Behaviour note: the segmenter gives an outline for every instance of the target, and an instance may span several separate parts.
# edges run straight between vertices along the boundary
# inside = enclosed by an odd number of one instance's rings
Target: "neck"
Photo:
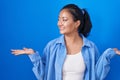
[[[79,35],[78,33],[74,33],[74,34],[65,35],[65,39],[66,45],[78,43],[82,43],[82,39]]]

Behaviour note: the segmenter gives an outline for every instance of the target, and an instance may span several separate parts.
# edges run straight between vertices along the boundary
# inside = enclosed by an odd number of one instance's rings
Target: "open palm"
[[[29,48],[25,48],[21,49],[13,49],[11,50],[12,54],[16,55],[27,54],[33,54],[34,52],[34,50]]]

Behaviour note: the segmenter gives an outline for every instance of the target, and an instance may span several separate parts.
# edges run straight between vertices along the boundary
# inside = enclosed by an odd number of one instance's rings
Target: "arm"
[[[110,69],[109,63],[110,65],[110,59],[115,55],[115,51],[113,49],[109,48],[110,49],[105,50],[103,54],[101,55],[96,64],[96,79],[99,80],[104,80],[104,79],[108,73]]]
[[[33,71],[35,75],[38,80],[43,80],[44,71],[45,65],[45,56],[43,57],[40,56],[38,52],[36,52],[32,49],[28,48],[30,49],[26,48],[21,49],[23,50],[18,49],[16,50],[12,50],[12,54],[17,55],[27,54],[29,57],[34,66],[33,69]]]
[[[34,66],[32,69],[35,75],[38,80],[43,80],[44,76],[45,62],[45,60],[40,56],[38,52],[36,52],[33,54],[28,55],[30,59]]]

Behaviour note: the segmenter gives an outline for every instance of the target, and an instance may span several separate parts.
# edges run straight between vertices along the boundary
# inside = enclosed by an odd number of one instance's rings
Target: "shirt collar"
[[[57,44],[61,43],[59,44],[65,45],[64,35],[62,35],[57,39],[56,43],[59,43]]]
[[[85,35],[80,34],[81,38],[82,36],[83,42],[83,47],[86,46],[86,47],[90,47],[91,45],[90,46],[90,41],[85,37],[83,36]]]

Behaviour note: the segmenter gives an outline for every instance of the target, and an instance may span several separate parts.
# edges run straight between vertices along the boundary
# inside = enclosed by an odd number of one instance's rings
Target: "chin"
[[[63,33],[59,32],[61,33],[59,34],[65,34]]]
[[[66,34],[64,32],[60,31],[60,34]]]

